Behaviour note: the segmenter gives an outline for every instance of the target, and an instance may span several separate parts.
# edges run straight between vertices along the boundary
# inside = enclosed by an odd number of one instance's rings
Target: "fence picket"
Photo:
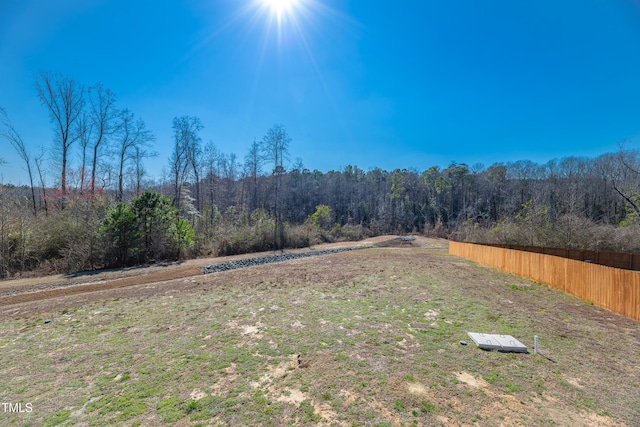
[[[640,273],[576,260],[542,253],[528,252],[491,246],[449,241],[449,253],[541,283],[577,297],[601,307],[635,320],[640,321]],[[633,255],[627,258],[632,263]]]

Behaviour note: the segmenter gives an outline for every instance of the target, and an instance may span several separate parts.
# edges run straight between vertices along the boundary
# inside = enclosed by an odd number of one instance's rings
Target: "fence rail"
[[[593,263],[617,268],[633,270],[640,270],[640,253],[615,252],[609,251],[598,251],[535,246],[529,246],[505,244],[483,244],[494,247],[546,254],[583,261],[588,261]]]
[[[542,283],[619,314],[640,322],[640,273],[551,255],[468,243],[449,241],[449,253],[538,282]]]

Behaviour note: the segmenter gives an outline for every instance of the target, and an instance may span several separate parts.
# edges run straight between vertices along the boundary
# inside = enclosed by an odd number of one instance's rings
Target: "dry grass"
[[[314,425],[359,426],[434,425],[561,425],[640,425],[640,329],[636,323],[539,285],[450,256],[426,239],[416,245],[359,251],[118,289],[100,295],[100,300],[76,297],[48,301],[54,312],[39,304],[6,307],[4,316],[0,379],[3,401],[33,403],[32,413],[12,414],[0,412],[1,425],[185,425]],[[468,331],[507,333],[531,347],[534,333],[541,337],[541,355],[488,352],[459,344]],[[38,314],[23,317],[29,308]]]

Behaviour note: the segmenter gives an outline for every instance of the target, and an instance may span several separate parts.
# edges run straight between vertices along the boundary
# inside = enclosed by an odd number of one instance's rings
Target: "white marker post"
[[[534,354],[537,354],[538,352],[538,336],[536,335],[534,335]]]

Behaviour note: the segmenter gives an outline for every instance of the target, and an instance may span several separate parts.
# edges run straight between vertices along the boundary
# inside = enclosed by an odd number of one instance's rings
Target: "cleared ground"
[[[183,264],[137,277],[112,277],[117,280],[138,278],[140,284],[2,306],[3,329],[0,357],[0,398],[5,402],[31,404],[32,412],[13,414],[0,412],[0,424],[16,425],[204,425],[335,425],[342,426],[447,425],[553,425],[574,426],[640,425],[640,324],[536,284],[448,255],[442,241],[419,239],[410,246],[387,240],[385,247],[266,265],[203,276],[173,277],[175,269],[200,267]],[[531,348],[534,334],[540,336],[541,354],[508,354],[478,350],[465,334],[469,331],[511,334]],[[148,281],[150,275],[172,271],[164,281]]]
[[[163,263],[120,269],[88,271],[69,274],[0,281],[0,307],[28,302],[35,302],[59,297],[82,294],[99,291],[113,290],[148,283],[159,282],[202,274],[202,266],[240,259],[273,255],[281,252],[264,252],[258,253],[224,257],[205,258],[183,261]],[[380,236],[357,242],[347,242],[319,245],[312,248],[288,250],[284,253],[300,253],[316,250],[363,247],[372,245],[381,246],[394,246],[402,244],[400,239],[394,236]],[[435,240],[429,243],[422,239],[420,244],[416,242],[415,246],[436,246],[442,248],[446,247],[447,242],[443,240]],[[42,307],[49,307],[48,303]]]

